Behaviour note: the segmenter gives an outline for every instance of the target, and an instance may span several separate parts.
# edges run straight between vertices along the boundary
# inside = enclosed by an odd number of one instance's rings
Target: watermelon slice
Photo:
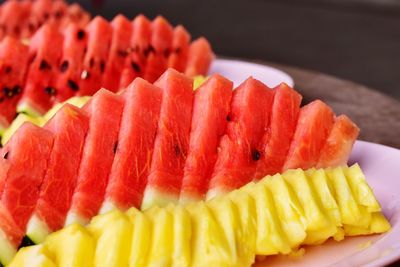
[[[26,19],[26,14],[24,6],[17,0],[10,0],[5,2],[2,6],[2,10],[0,18],[1,32],[2,37],[8,36],[16,38],[20,37],[21,31],[21,25],[23,25]]]
[[[70,23],[74,23],[82,27],[86,26],[90,21],[91,17],[89,13],[82,9],[82,8],[79,4],[75,3],[73,3],[68,7],[67,11],[67,15],[62,24],[61,23],[61,27],[64,27]]]
[[[142,208],[146,208],[155,204],[163,205],[171,201],[177,202],[180,192],[184,171],[184,167],[187,154],[189,147],[189,138],[193,101],[193,80],[172,69],[168,69],[157,81],[155,85],[161,88],[163,92],[161,108],[157,134],[155,141],[147,187],[146,188],[142,204]]]
[[[300,168],[305,170],[316,166],[322,150],[325,144],[334,123],[334,113],[326,104],[319,100],[316,100],[301,108],[296,128],[292,142],[284,165],[283,170]]]
[[[157,16],[152,23],[152,32],[151,45],[148,54],[144,76],[144,79],[150,82],[153,82],[159,78],[167,68],[168,58],[171,52],[173,36],[173,29],[172,27],[165,18],[161,16]]]
[[[168,67],[173,68],[180,72],[184,72],[186,68],[186,64],[188,59],[189,47],[190,39],[191,39],[190,35],[182,25],[178,25],[174,30],[173,34],[172,49],[170,55],[168,59]]]
[[[84,107],[90,117],[89,129],[84,146],[77,181],[77,186],[74,192],[72,203],[66,222],[67,225],[77,221],[85,225],[93,216],[97,214],[103,202],[106,188],[115,153],[118,146],[118,136],[120,125],[120,121],[124,105],[124,101],[122,97],[101,88]]]
[[[317,166],[319,168],[334,167],[344,165],[347,163],[352,147],[354,143],[358,136],[360,129],[345,115],[341,115],[335,119],[333,127],[321,152]]]
[[[87,36],[84,30],[75,24],[71,24],[64,30],[64,40],[62,52],[62,57],[60,61],[58,75],[57,73],[56,87],[58,92],[56,96],[56,102],[63,102],[75,95],[79,88],[79,84],[82,71],[82,63],[85,52],[86,45],[87,41]]]
[[[125,62],[124,68],[121,76],[120,83],[120,88],[125,88],[137,77],[142,77],[145,69],[147,55],[148,55],[151,40],[152,30],[151,21],[147,19],[144,15],[138,15],[133,21],[132,25],[133,29],[131,40],[130,48],[131,52]]]
[[[63,41],[63,36],[58,32],[57,28],[49,24],[45,24],[33,37],[30,46],[30,53],[33,58],[33,62],[30,65],[25,87],[23,93],[22,98],[18,104],[17,111],[27,113],[31,115],[43,115],[51,106],[57,92],[54,81],[57,71],[58,63],[61,56],[61,49]]]
[[[272,109],[270,126],[268,128],[263,138],[261,149],[261,157],[258,163],[255,178],[260,179],[267,175],[272,175],[281,172],[284,163],[295,131],[300,109],[301,99],[302,99],[301,95],[287,85],[283,83],[274,89],[275,93]]]
[[[44,177],[53,144],[53,134],[46,130],[29,123],[24,123],[1,151],[1,157],[10,163],[5,179],[3,191],[0,200],[0,243],[2,248],[6,247],[9,248],[0,250],[0,262],[7,265],[20,243],[25,232],[26,225],[34,209],[37,200],[39,196],[39,189]]]
[[[122,15],[117,15],[111,23],[113,30],[112,42],[109,54],[105,72],[103,79],[103,87],[115,92],[118,91],[122,70],[126,59],[128,55],[128,50],[130,45],[130,41],[132,32],[132,27],[131,23],[127,18]]]
[[[189,51],[188,59],[186,67],[185,74],[192,77],[198,75],[206,75],[213,59],[215,58],[210,45],[206,38],[201,37],[190,44]]]
[[[203,199],[207,192],[209,180],[211,177],[217,157],[217,150],[220,138],[225,134],[227,121],[227,117],[230,111],[233,83],[218,74],[214,74],[201,86],[195,92],[190,139],[190,143],[188,155],[186,161],[180,199],[184,202]]]
[[[28,224],[26,234],[33,242],[38,243],[42,242],[49,233],[60,229],[64,224],[67,213],[70,206],[73,192],[74,192],[83,145],[88,128],[88,117],[78,108],[66,103],[44,127],[55,135],[54,146],[49,161],[49,166],[46,171],[38,201],[36,205],[34,213]]]
[[[101,88],[103,75],[108,57],[110,47],[112,38],[112,28],[108,21],[98,15],[88,24],[87,29],[88,38],[87,49],[83,63],[83,69],[81,77],[80,88],[77,94],[81,96],[92,95]]]
[[[6,128],[7,128],[16,115],[16,106],[21,95],[28,62],[28,47],[24,45],[16,39],[7,36],[0,44],[0,117],[0,133]]]
[[[211,198],[222,193],[224,193],[240,187],[252,180],[256,171],[256,167],[261,155],[259,148],[266,128],[269,126],[269,122],[274,92],[258,80],[250,77],[244,82],[234,91],[231,106],[231,111],[228,118],[228,122],[226,134],[221,138],[217,162],[216,162],[210,183],[210,188],[206,198]]]
[[[118,148],[116,152],[105,197],[106,201],[102,209],[102,213],[110,210],[116,207],[123,210],[133,207],[140,207],[151,163],[151,156],[153,153],[154,141],[157,131],[161,102],[162,92],[159,88],[150,84],[141,78],[137,78],[126,90],[123,95],[125,99],[125,104],[121,122],[121,126],[118,141]]]

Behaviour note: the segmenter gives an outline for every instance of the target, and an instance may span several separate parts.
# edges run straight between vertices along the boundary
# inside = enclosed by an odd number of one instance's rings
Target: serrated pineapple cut
[[[244,188],[247,193],[254,198],[256,206],[257,222],[256,249],[256,255],[262,255],[289,254],[291,250],[288,239],[282,228],[281,221],[278,215],[272,195],[269,189],[265,184],[260,183],[258,184],[253,184]]]
[[[49,253],[44,246],[45,245],[34,245],[36,246],[31,246],[22,248],[18,253],[9,266],[10,267],[30,266],[31,267],[56,267],[57,265],[53,261],[48,255]]]
[[[367,183],[364,175],[359,165],[355,164],[350,167],[343,167],[343,171],[352,190],[354,197],[359,205],[367,206],[369,212],[378,212],[382,210],[378,202],[374,196],[373,191]]]
[[[259,182],[261,184],[265,184],[270,190],[272,194],[273,200],[277,210],[278,215],[282,225],[283,230],[286,234],[291,248],[294,248],[298,246],[303,242],[306,237],[306,228],[307,224],[303,208],[302,208],[297,197],[293,191],[288,185],[281,175],[275,175]]]
[[[340,168],[328,169],[325,172],[332,185],[335,199],[338,204],[339,210],[340,211],[342,224],[352,225],[357,226],[362,216],[360,211],[359,206],[355,200],[349,185],[345,176],[343,172],[342,168],[338,167]]]
[[[63,267],[67,267],[94,266],[93,262],[96,244],[94,239],[86,228],[78,224],[73,224],[65,228],[48,236],[43,244],[45,248],[48,252],[49,258],[53,259],[56,266]]]
[[[204,202],[200,202],[191,204],[186,207],[190,214],[192,225],[192,242],[191,246],[192,256],[192,262],[191,266],[195,267],[210,266],[240,266],[232,257],[228,243],[223,233],[220,225],[216,222],[207,206]]]
[[[120,211],[116,210],[111,212],[107,213],[102,216],[95,217],[90,223],[87,228],[95,240],[96,244],[94,263],[95,266],[128,266],[132,234],[132,225],[126,215]]]
[[[185,267],[190,266],[191,260],[191,252],[190,248],[191,244],[191,227],[190,216],[184,207],[179,205],[177,206],[169,205],[167,208],[173,217],[173,239],[172,266],[181,267]]]
[[[125,212],[128,218],[132,224],[133,228],[132,229],[131,247],[129,259],[129,266],[131,267],[142,266],[146,266],[146,259],[147,259],[150,247],[151,225],[149,219],[145,216],[143,212],[140,211],[135,208],[132,208]]]
[[[173,245],[173,217],[171,213],[166,209],[153,206],[153,207],[145,211],[146,216],[148,217],[151,225],[151,235],[149,252],[146,266],[171,266],[172,261]]]
[[[229,195],[230,200],[231,200],[238,215],[238,226],[235,231],[236,237],[238,256],[243,266],[251,266],[254,262],[255,259],[254,254],[256,246],[256,225],[257,221],[256,210],[254,199],[247,194],[238,190],[233,191]]]

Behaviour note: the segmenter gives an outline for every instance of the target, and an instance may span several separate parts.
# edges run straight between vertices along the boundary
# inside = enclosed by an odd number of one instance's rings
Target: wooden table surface
[[[400,148],[400,102],[397,100],[375,90],[359,84],[317,72],[268,62],[267,65],[273,66],[286,72],[294,78],[295,87],[303,96],[306,103],[318,98],[329,104],[337,114],[345,114],[351,118],[361,128],[359,139],[394,147]]]

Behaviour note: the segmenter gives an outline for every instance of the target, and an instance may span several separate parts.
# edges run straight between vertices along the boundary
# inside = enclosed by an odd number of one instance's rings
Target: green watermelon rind
[[[33,215],[29,221],[27,225],[26,236],[27,236],[36,244],[42,243],[45,239],[51,232],[51,231],[45,222],[38,217],[37,215]]]
[[[3,265],[5,266],[10,263],[13,258],[17,252],[17,250],[10,242],[7,238],[4,232],[0,229],[0,266]]]
[[[17,113],[23,113],[27,114],[31,116],[38,117],[42,116],[43,114],[34,108],[32,106],[28,101],[23,101],[25,102],[20,102],[17,107]]]

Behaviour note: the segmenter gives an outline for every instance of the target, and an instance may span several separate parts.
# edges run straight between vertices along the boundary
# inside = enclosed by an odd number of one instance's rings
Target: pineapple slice
[[[353,166],[343,168],[344,173],[350,186],[356,200],[358,204],[368,207],[368,212],[377,212],[381,211],[381,207],[375,197],[372,190],[367,183],[364,175],[358,164],[354,164]]]
[[[358,226],[359,222],[362,218],[362,215],[358,205],[354,198],[351,190],[349,186],[346,178],[341,167],[338,168],[325,170],[334,190],[334,196],[338,205],[341,216],[342,225],[343,224]]]
[[[95,241],[87,230],[82,226],[78,224],[73,224],[57,232],[53,233],[47,237],[44,243],[45,248],[50,252],[49,256],[55,262],[56,266],[63,267],[77,267],[86,266],[88,267],[93,266],[93,262],[95,249]]]
[[[32,267],[56,267],[56,265],[51,259],[48,255],[49,253],[43,245],[34,245],[36,246],[31,246],[22,248],[15,257],[10,265],[7,266],[12,267],[29,266]]]
[[[371,221],[370,228],[371,233],[383,233],[388,231],[391,229],[391,225],[390,224],[383,214],[379,212],[373,212],[372,215]]]
[[[255,202],[253,198],[246,193],[239,190],[235,190],[228,195],[233,203],[238,214],[238,226],[235,230],[236,237],[236,241],[238,245],[238,256],[240,260],[243,264],[243,266],[250,266],[254,263],[255,259],[256,244],[257,226],[257,219]]]
[[[257,255],[273,255],[281,253],[284,254],[289,254],[291,250],[287,237],[282,229],[281,223],[279,219],[273,199],[270,191],[265,184],[259,183],[260,184],[250,183],[242,189],[254,198],[256,206],[257,222],[256,252]]]
[[[134,208],[130,208],[126,213],[130,221],[133,225],[132,235],[131,252],[130,250],[129,265],[131,267],[142,266],[146,266],[146,261],[150,246],[151,226],[149,219],[141,212]]]
[[[208,202],[207,205],[212,215],[215,219],[218,225],[221,226],[222,234],[224,234],[225,239],[227,243],[229,249],[229,253],[234,261],[238,262],[239,261],[237,249],[236,244],[237,244],[236,239],[235,231],[239,226],[238,221],[239,221],[237,212],[233,204],[228,197],[216,197]]]
[[[190,266],[191,260],[191,252],[190,248],[191,244],[191,229],[190,216],[186,209],[179,205],[176,206],[170,205],[167,208],[173,217],[173,239],[172,266],[181,267],[185,267]]]
[[[171,213],[166,209],[155,206],[145,211],[145,215],[150,219],[152,229],[151,232],[151,237],[150,248],[147,260],[147,266],[151,267],[154,266],[154,267],[171,266],[172,261],[173,245],[173,218]]]
[[[94,238],[96,242],[96,247],[94,259],[94,266],[128,266],[132,233],[132,225],[126,215],[120,211],[115,210],[102,216],[95,217],[91,222],[87,228]]]
[[[271,192],[277,209],[278,215],[282,225],[282,227],[287,236],[289,243],[292,248],[296,248],[303,242],[306,237],[306,221],[304,215],[304,211],[300,204],[298,199],[291,188],[288,186],[287,182],[283,179],[281,175],[278,174],[271,177],[267,177],[267,178],[260,181],[259,184],[264,184],[268,186]]]
[[[232,257],[229,244],[225,237],[221,228],[213,217],[209,209],[204,202],[197,202],[192,204],[187,205],[186,208],[190,214],[192,227],[192,241],[191,245],[192,257],[192,262],[191,266],[195,267],[214,266],[226,267],[235,266],[239,266],[237,262]]]

